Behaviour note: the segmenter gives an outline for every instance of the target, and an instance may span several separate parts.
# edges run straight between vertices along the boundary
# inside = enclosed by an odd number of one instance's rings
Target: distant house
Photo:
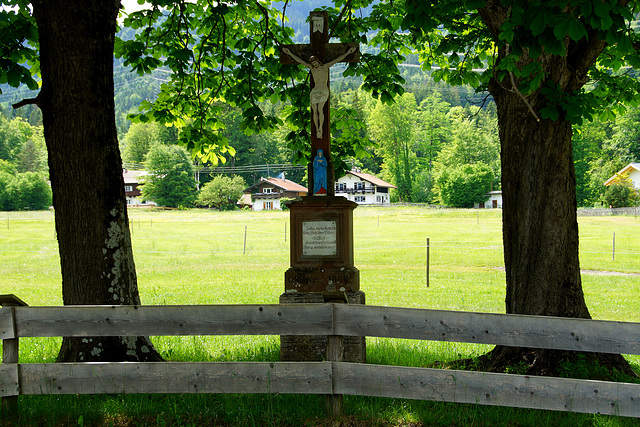
[[[475,204],[474,207],[477,208],[502,208],[502,191],[496,190],[497,191],[492,191],[486,194],[490,197],[487,201]]]
[[[147,171],[134,170],[130,171],[126,169],[123,169],[123,173],[125,192],[127,202],[127,206],[156,206],[156,203],[149,201],[142,200],[140,188],[143,186],[143,178],[149,174]]]
[[[251,206],[253,211],[270,210],[277,210],[281,209],[281,198],[292,199],[307,195],[307,188],[284,178],[261,178],[260,182],[244,190],[244,194],[250,194],[251,198]]]
[[[360,169],[355,168],[336,181],[335,192],[336,196],[343,196],[350,200],[360,204],[385,204],[390,203],[389,188],[396,188],[394,185],[384,181],[370,174],[361,172]]]
[[[241,208],[251,208],[252,205],[251,194],[247,193],[243,194],[236,204]]]
[[[640,189],[640,163],[631,163],[625,167],[618,172],[613,176],[603,183],[606,186],[610,186],[615,180],[618,176],[624,174],[628,174],[629,177],[633,184],[634,188]]]

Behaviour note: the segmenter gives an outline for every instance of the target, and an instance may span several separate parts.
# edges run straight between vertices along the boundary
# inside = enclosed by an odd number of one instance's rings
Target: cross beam
[[[311,70],[311,105],[312,113],[311,134],[311,157],[318,157],[319,150],[322,150],[322,155],[326,160],[326,176],[323,183],[318,184],[319,174],[314,173],[313,162],[309,166],[309,194],[325,194],[335,196],[335,181],[333,163],[331,155],[330,132],[329,67],[338,62],[359,62],[358,43],[328,43],[328,14],[322,10],[315,12],[310,12],[310,44],[285,45],[280,47],[280,62],[284,64],[302,64]],[[318,186],[324,184],[324,190],[318,191]]]

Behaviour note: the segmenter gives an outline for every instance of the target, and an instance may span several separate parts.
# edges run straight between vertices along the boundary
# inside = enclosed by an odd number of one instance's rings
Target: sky
[[[121,2],[126,12],[129,13],[145,8],[145,6],[144,5],[140,6],[137,1],[138,0],[121,0]]]

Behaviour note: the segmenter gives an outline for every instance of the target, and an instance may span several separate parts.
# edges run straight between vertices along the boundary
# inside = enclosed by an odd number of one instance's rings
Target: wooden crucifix
[[[358,43],[328,43],[328,15],[325,11],[310,12],[310,44],[289,45],[281,46],[280,51],[280,62],[284,64],[301,64],[309,68],[311,75],[311,85],[310,100],[312,113],[311,132],[311,156],[313,160],[308,166],[309,188],[309,195],[335,195],[335,179],[330,142],[330,109],[329,100],[330,96],[329,68],[339,62],[357,62],[359,58]]]

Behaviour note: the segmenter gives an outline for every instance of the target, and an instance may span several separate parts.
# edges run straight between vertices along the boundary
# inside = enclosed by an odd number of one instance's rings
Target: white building
[[[473,208],[502,208],[502,194],[501,190],[495,190],[497,191],[492,191],[486,194],[490,197],[487,201],[475,204]]]
[[[281,198],[292,199],[307,195],[307,188],[300,185],[292,181],[282,178],[261,178],[260,182],[244,190],[244,194],[249,194],[251,198],[251,206],[253,211],[270,210],[281,210]]]
[[[156,202],[145,200],[141,197],[141,192],[140,190],[143,184],[144,178],[149,175],[149,171],[131,170],[123,169],[123,175],[127,205],[131,207],[148,206],[156,206]]]
[[[370,174],[361,172],[359,169],[354,169],[336,181],[335,192],[336,196],[343,196],[350,200],[360,204],[386,204],[390,203],[390,198],[389,189],[397,187],[380,179]]]
[[[613,176],[603,183],[605,186],[609,186],[615,181],[617,177],[624,174],[628,174],[630,180],[631,180],[635,189],[640,189],[640,163],[631,163],[625,167],[618,172]]]

